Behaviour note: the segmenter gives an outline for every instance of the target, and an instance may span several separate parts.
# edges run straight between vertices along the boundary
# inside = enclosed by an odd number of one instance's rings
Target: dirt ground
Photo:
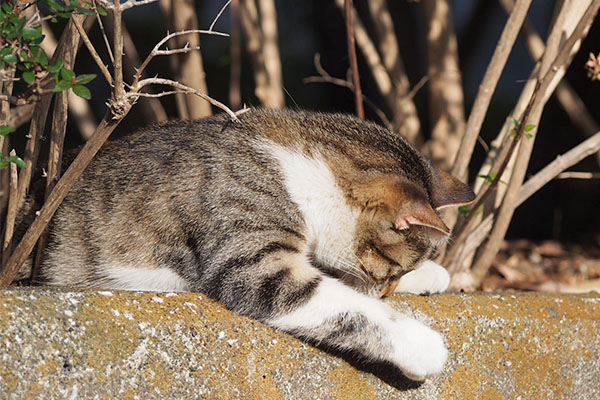
[[[505,241],[500,252],[497,256],[489,273],[482,283],[481,290],[486,291],[517,290],[574,293],[583,293],[593,291],[600,292],[600,235],[584,244],[567,244],[552,240],[537,242],[522,239]]]

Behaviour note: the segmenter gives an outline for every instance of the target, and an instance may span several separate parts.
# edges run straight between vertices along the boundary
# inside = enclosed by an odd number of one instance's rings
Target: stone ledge
[[[600,399],[600,295],[494,294],[445,294],[428,297],[404,295],[389,300],[395,308],[417,310],[413,314],[444,334],[450,350],[450,359],[443,374],[420,385],[411,384],[384,365],[362,365],[330,355],[245,317],[233,314],[203,295],[194,293],[151,293],[85,290],[71,291],[41,288],[4,288],[0,293],[0,396],[4,399],[195,399],[200,398],[223,399],[361,399],[392,398],[421,399]]]

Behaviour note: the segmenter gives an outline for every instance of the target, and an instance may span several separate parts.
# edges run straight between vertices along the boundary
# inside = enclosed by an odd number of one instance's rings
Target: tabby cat
[[[450,280],[446,270],[425,258],[446,239],[450,231],[435,212],[442,207],[467,203],[474,198],[469,187],[436,168],[399,136],[379,126],[346,115],[252,109],[233,121],[223,114],[191,122],[173,122],[150,127],[128,137],[109,143],[96,157],[59,208],[50,225],[50,237],[42,259],[38,283],[114,289],[203,292],[234,311],[251,316],[271,326],[330,347],[356,352],[366,359],[391,362],[415,381],[440,373],[448,354],[441,336],[423,324],[397,312],[377,298],[394,292],[433,293],[445,290]]]

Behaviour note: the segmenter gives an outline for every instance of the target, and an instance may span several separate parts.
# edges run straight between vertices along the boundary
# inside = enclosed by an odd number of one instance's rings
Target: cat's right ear
[[[475,195],[469,186],[459,180],[446,172],[433,167],[433,177],[432,194],[431,192],[433,206],[438,209],[450,206],[456,206],[468,204],[475,199]]]

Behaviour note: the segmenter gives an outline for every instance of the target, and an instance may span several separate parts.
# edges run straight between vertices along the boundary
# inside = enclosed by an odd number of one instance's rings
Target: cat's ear
[[[444,235],[449,235],[450,230],[441,219],[432,207],[428,203],[420,201],[415,201],[408,207],[404,209],[409,211],[400,212],[395,221],[395,228],[399,230],[409,229],[412,225],[421,226],[435,229]]]
[[[433,177],[432,194],[431,192],[433,206],[437,209],[449,206],[463,205],[469,203],[474,200],[475,195],[469,186],[454,177],[446,172],[433,167]]]

